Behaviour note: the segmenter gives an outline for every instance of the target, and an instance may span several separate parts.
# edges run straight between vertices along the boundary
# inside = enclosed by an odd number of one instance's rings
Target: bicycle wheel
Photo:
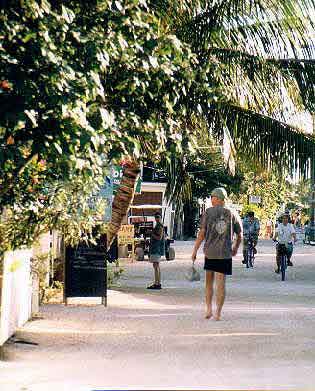
[[[286,265],[286,255],[282,255],[280,260],[280,264],[281,278],[282,281],[285,281]]]

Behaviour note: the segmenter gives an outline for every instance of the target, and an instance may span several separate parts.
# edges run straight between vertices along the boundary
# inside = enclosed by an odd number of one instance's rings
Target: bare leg
[[[158,280],[158,284],[161,284],[161,276],[160,265],[161,264],[157,263],[157,268]]]
[[[159,285],[161,280],[160,277],[160,267],[158,262],[153,262],[154,272],[154,274],[155,282],[153,282],[157,285]]]
[[[220,321],[222,308],[225,300],[225,285],[226,277],[224,274],[220,273],[215,273],[216,291],[216,312],[214,318],[215,320]]]
[[[212,314],[212,304],[213,288],[214,272],[212,271],[208,271],[207,269],[206,274],[206,285],[205,289],[206,293],[205,297],[206,299],[206,313],[205,318],[207,319],[211,318]]]

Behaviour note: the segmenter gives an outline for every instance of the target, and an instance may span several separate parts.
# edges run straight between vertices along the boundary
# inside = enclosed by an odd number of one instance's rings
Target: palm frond
[[[261,166],[267,169],[274,168],[293,174],[297,172],[306,177],[309,173],[311,161],[315,156],[315,137],[304,133],[297,129],[273,118],[233,105],[227,105],[219,104],[212,107],[208,112],[208,121],[211,132],[218,137],[222,137],[222,133],[225,126],[227,127],[232,138],[237,151],[240,151],[247,156],[260,162]]]
[[[164,160],[161,162],[163,167],[166,171],[168,180],[167,185],[165,196],[169,203],[174,203],[178,207],[186,201],[190,201],[192,196],[191,185],[191,179],[186,168],[185,159],[179,156],[174,156],[169,160]]]
[[[218,68],[222,70],[211,78],[220,78],[219,82],[223,87],[224,92],[230,91],[230,98],[237,102],[242,101],[247,108],[262,112],[266,114],[278,112],[280,119],[285,121],[285,113],[293,108],[301,111],[308,110],[313,112],[315,108],[315,60],[279,59],[281,60],[269,59],[264,59],[241,51],[223,48],[212,48],[207,51],[199,53],[199,63],[205,65],[211,61],[218,63]]]
[[[229,130],[226,128],[224,129],[223,146],[223,155],[224,161],[229,173],[233,176],[235,175],[236,169],[236,152],[235,148],[234,143],[230,134]]]
[[[213,47],[224,47],[246,51],[251,54],[260,56],[266,58],[294,57],[298,58],[305,55],[309,58],[314,57],[314,48],[309,43],[309,33],[315,31],[306,18],[300,18],[296,16],[292,20],[292,16],[288,19],[284,18],[279,20],[261,20],[258,15],[258,20],[253,19],[253,21],[244,20],[238,16],[232,25],[230,25],[230,20],[226,26],[218,26],[218,28],[208,33],[207,44]]]
[[[184,22],[177,31],[181,36],[195,48],[219,47],[235,48],[246,51],[252,54],[264,56],[286,57],[290,55],[298,56],[298,50],[303,48],[307,52],[309,59],[314,53],[314,48],[306,44],[310,41],[306,36],[307,32],[314,31],[314,25],[311,16],[315,9],[314,1],[310,0],[260,0],[254,1],[248,0],[212,2],[208,1],[196,17],[191,19],[190,23]]]
[[[315,112],[315,60],[305,60],[288,59],[284,60],[280,60],[281,65],[284,70],[295,79],[299,88],[299,92],[302,99],[304,105],[306,109],[313,113]]]

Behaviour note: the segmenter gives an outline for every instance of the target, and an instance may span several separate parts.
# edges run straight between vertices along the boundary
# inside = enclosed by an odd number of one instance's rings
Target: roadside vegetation
[[[0,201],[0,252],[33,243],[40,233],[55,228],[61,231],[66,243],[75,243],[83,237],[89,240],[98,215],[88,207],[90,195],[100,187],[111,165],[124,161],[125,170],[123,182],[113,203],[113,216],[109,228],[111,242],[133,197],[133,186],[139,171],[139,162],[162,161],[170,175],[169,199],[176,199],[190,183],[176,181],[205,163],[198,160],[201,145],[209,147],[209,159],[217,159],[211,146],[224,145],[224,166],[229,175],[239,177],[240,172],[236,163],[244,158],[257,162],[265,170],[276,170],[284,175],[297,172],[306,177],[310,174],[310,163],[314,156],[315,138],[291,121],[296,113],[314,110],[314,48],[311,43],[314,32],[314,0],[234,0],[229,1],[183,0],[127,0],[59,1],[7,0],[0,11]]]

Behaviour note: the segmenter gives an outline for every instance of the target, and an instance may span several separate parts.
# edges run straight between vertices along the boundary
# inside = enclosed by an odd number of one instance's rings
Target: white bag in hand
[[[195,281],[200,281],[200,275],[199,271],[195,268],[194,263],[195,262],[193,262],[191,267],[185,275],[185,276],[187,280],[192,282]]]

